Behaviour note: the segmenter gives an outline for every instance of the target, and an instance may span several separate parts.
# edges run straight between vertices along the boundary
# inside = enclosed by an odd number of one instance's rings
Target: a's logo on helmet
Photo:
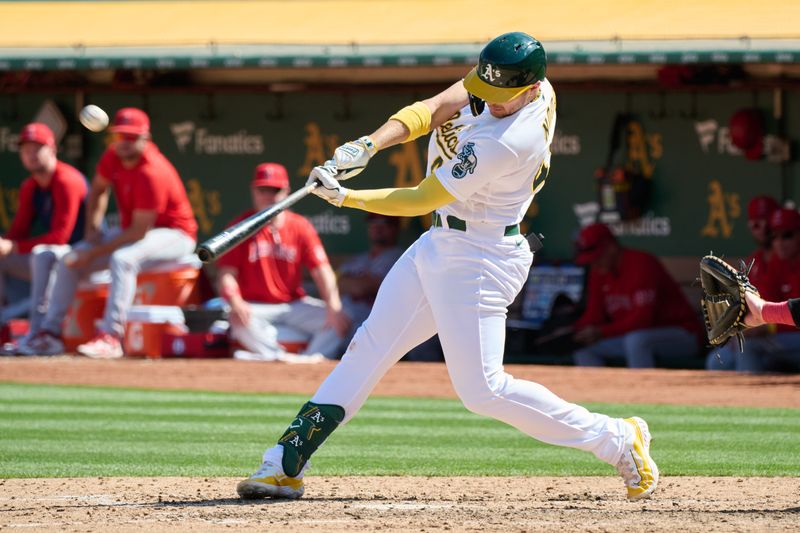
[[[487,63],[484,68],[483,74],[483,78],[492,82],[494,82],[497,77],[498,80],[501,76],[501,71],[498,69],[493,67],[491,64]]]

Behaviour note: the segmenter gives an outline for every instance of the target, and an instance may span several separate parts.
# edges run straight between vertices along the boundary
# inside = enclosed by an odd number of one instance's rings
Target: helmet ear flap
[[[473,116],[479,116],[484,111],[485,107],[485,101],[468,92],[470,109]]]

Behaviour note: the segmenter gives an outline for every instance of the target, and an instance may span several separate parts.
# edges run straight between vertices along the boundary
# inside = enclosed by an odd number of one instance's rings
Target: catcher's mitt
[[[723,345],[732,337],[736,337],[739,343],[740,352],[743,350],[744,337],[742,333],[747,327],[744,322],[747,311],[747,305],[744,297],[746,290],[758,294],[757,289],[750,283],[748,276],[752,263],[748,266],[741,262],[740,270],[735,269],[723,260],[713,255],[707,255],[700,260],[700,280],[704,293],[701,303],[709,341],[712,345]]]

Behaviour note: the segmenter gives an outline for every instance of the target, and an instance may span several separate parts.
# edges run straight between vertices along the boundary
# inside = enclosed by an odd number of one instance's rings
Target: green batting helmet
[[[544,80],[546,68],[546,53],[541,43],[531,36],[521,32],[510,32],[497,37],[488,43],[481,51],[478,64],[464,79],[464,87],[474,96],[490,103],[505,103],[515,98],[536,82]]]

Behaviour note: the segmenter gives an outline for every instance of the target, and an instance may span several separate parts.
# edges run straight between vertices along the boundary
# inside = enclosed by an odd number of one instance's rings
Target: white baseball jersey
[[[518,223],[522,220],[535,194],[543,183],[550,165],[550,146],[555,128],[556,99],[554,90],[548,81],[543,80],[538,98],[510,116],[502,118],[494,118],[487,107],[479,117],[473,116],[467,105],[431,134],[428,152],[428,176],[433,172],[445,188],[458,200],[437,210],[442,215],[453,215],[463,220],[506,226]]]

